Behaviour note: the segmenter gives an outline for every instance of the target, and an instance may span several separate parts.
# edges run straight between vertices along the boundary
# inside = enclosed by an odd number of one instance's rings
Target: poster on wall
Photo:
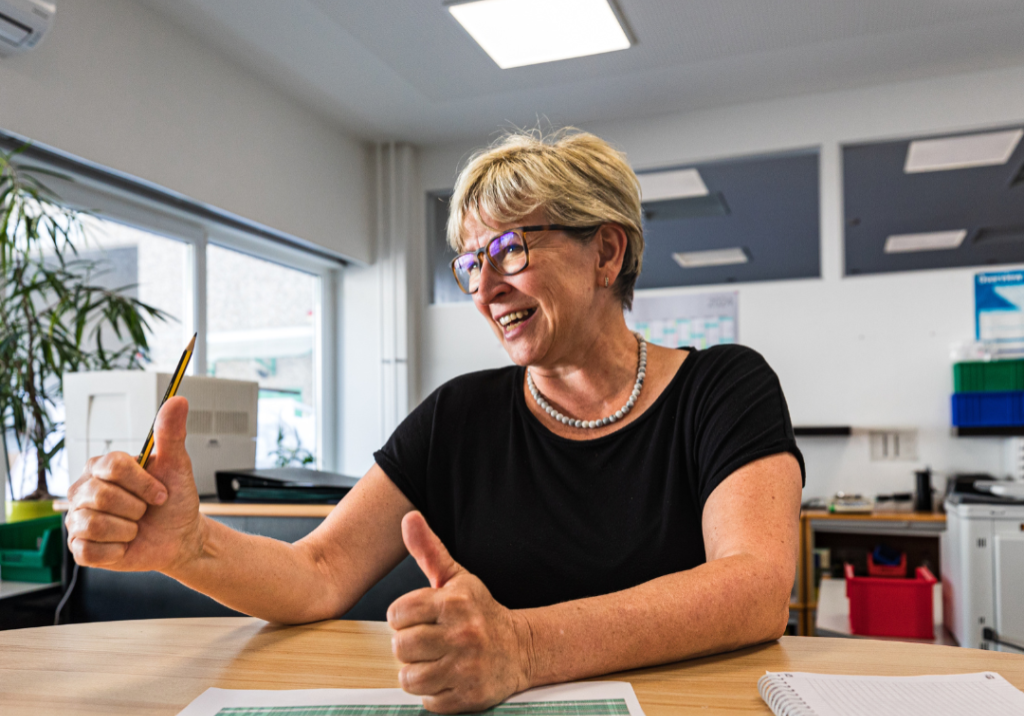
[[[975,274],[975,301],[976,339],[980,342],[998,344],[1001,350],[1024,345],[1024,271],[1013,271],[991,272]]]
[[[646,340],[654,344],[671,348],[685,347],[689,346],[702,349],[721,344],[735,343],[738,339],[738,291],[663,296],[635,296],[632,310],[626,313],[626,321],[630,328],[643,334]]]

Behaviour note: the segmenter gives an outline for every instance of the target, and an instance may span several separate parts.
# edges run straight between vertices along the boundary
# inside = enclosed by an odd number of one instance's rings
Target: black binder
[[[357,482],[358,478],[327,472],[287,467],[241,470],[217,471],[215,475],[218,500],[225,502],[319,504],[337,504]]]

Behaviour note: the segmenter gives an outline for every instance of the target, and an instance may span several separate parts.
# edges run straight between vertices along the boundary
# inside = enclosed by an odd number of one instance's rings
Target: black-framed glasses
[[[456,280],[461,290],[468,295],[478,292],[482,266],[482,256],[486,256],[487,261],[499,274],[507,276],[519,273],[529,266],[529,250],[524,235],[531,232],[558,230],[579,233],[595,232],[599,226],[578,227],[556,224],[518,227],[510,229],[490,240],[483,248],[461,254],[451,261],[451,267]]]

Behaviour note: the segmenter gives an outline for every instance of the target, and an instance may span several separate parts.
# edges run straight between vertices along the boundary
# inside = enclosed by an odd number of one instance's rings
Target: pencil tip
[[[198,334],[196,333],[195,333],[189,343],[186,350],[192,350],[194,347],[196,339]]]

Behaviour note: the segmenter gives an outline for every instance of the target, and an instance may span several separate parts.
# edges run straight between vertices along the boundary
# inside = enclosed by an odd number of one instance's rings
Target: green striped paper
[[[222,708],[216,716],[432,716],[433,713],[415,705],[321,705],[315,706],[241,707]],[[502,704],[482,712],[479,716],[629,716],[628,708],[623,698],[594,700],[553,701]]]

